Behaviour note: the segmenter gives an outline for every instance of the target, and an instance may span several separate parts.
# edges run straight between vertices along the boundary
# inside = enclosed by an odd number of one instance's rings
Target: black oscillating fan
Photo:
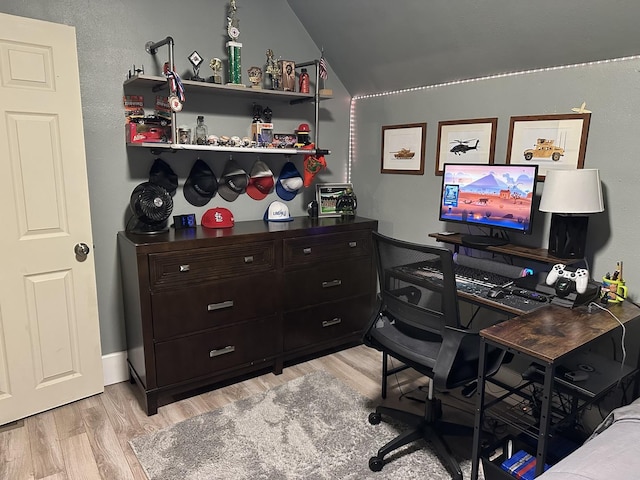
[[[173,201],[169,192],[164,188],[156,184],[149,182],[145,182],[136,186],[131,194],[130,203],[130,207],[136,222],[131,228],[127,227],[127,231],[135,233],[148,234],[160,233],[168,230],[167,221],[171,215],[173,207]]]

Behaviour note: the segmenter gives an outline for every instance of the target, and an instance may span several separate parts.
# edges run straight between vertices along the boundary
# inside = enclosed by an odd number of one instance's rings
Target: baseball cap
[[[183,193],[186,199],[191,205],[198,206],[204,206],[215,196],[218,189],[218,184],[215,176],[213,172],[203,160],[197,159],[192,168],[183,188]]]
[[[218,183],[218,193],[223,199],[229,202],[233,202],[241,194],[245,193],[248,183],[248,175],[233,159],[229,159],[226,163],[221,177]]]
[[[276,186],[277,195],[282,199],[287,201],[292,199],[297,195],[298,191],[303,185],[303,181],[302,177],[292,162],[288,161],[282,168]]]
[[[270,222],[284,222],[293,221],[293,217],[290,216],[290,213],[287,205],[282,202],[278,201],[272,201],[266,210],[263,219]]]
[[[207,228],[229,228],[234,226],[234,218],[231,211],[222,207],[218,207],[207,210],[201,218],[201,226]]]
[[[164,188],[173,196],[178,186],[178,178],[169,165],[158,157],[154,162],[149,173],[149,182],[160,186]]]
[[[264,162],[260,160],[256,160],[249,174],[249,180],[246,192],[249,196],[255,200],[261,200],[263,199],[274,190],[275,180],[272,172]]]

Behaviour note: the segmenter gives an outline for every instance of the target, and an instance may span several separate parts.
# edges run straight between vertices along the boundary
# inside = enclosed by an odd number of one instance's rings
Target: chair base
[[[422,416],[393,408],[381,406],[377,407],[375,412],[369,414],[369,422],[374,425],[380,423],[382,415],[388,416],[407,424],[410,428],[378,450],[377,455],[369,459],[369,468],[374,471],[380,471],[385,464],[384,457],[393,451],[412,442],[422,439],[432,443],[439,457],[454,480],[464,480],[459,463],[454,457],[450,448],[444,439],[442,435],[470,436],[474,433],[472,427],[465,426],[439,420],[440,414],[440,403],[435,399],[427,400],[425,415]]]

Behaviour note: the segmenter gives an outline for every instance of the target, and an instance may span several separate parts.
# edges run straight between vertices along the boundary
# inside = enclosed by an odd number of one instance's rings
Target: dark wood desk
[[[551,401],[554,379],[554,368],[564,358],[581,349],[588,347],[598,340],[620,328],[620,323],[607,312],[594,306],[590,314],[587,306],[571,309],[550,305],[527,314],[510,319],[482,330],[480,334],[481,338],[481,352],[479,369],[472,458],[472,479],[477,480],[480,457],[480,446],[485,409],[485,367],[484,362],[488,346],[495,346],[516,354],[525,355],[545,367],[543,387],[543,400],[541,408],[537,451],[536,476],[542,473],[546,457],[551,423]],[[640,309],[627,301],[607,308],[624,324],[640,318]]]
[[[563,259],[550,255],[547,249],[528,247],[510,244],[500,246],[492,246],[482,249],[488,252],[528,259],[543,263],[554,265],[559,263],[567,265],[577,263],[582,259]],[[458,233],[449,235],[443,235],[439,233],[431,233],[427,236],[434,238],[438,241],[454,245],[457,252],[459,246],[463,245],[462,240],[463,234]]]

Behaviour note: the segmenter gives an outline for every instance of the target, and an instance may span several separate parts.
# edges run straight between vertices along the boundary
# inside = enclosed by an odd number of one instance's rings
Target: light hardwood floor
[[[266,374],[162,406],[156,415],[147,416],[140,407],[132,385],[127,382],[106,386],[104,393],[24,419],[16,425],[0,428],[0,480],[143,480],[147,478],[128,443],[132,438],[149,433],[271,388],[316,370],[326,370],[363,395],[384,404],[399,404],[404,408],[421,412],[423,407],[418,403],[399,396],[426,384],[426,379],[410,369],[398,374],[396,379],[390,378],[388,396],[384,402],[380,398],[381,353],[364,346],[358,346],[286,368],[281,375]],[[458,408],[471,412],[473,408],[469,400],[454,400],[465,404]],[[387,440],[381,439],[381,445]]]

